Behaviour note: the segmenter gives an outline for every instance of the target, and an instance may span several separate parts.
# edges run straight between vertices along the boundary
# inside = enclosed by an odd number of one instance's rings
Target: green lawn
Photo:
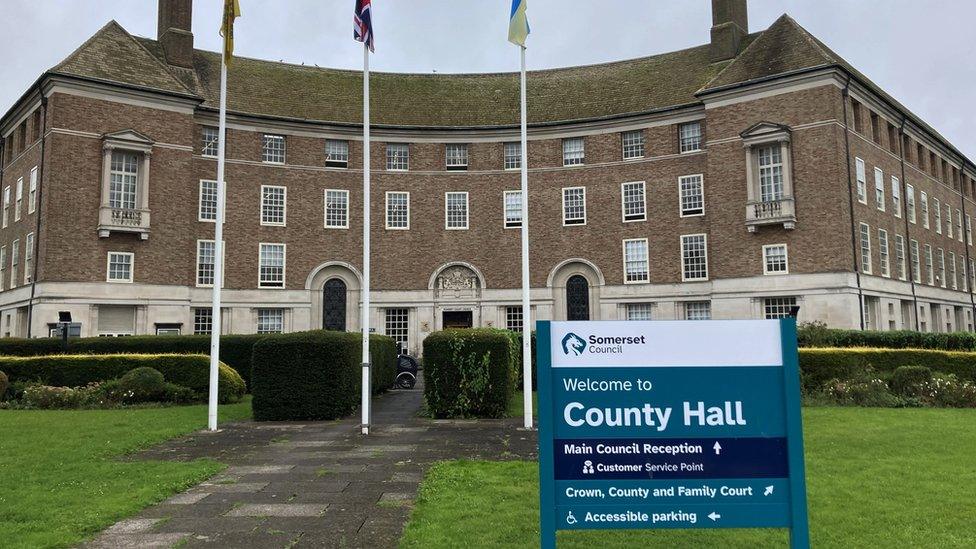
[[[973,521],[973,493],[976,476],[976,410],[940,409],[879,409],[822,407],[804,409],[806,454],[812,546],[847,548],[933,547],[976,547],[976,525]],[[533,547],[538,545],[538,474],[535,462],[488,462],[460,461],[439,463],[429,471],[423,483],[417,505],[400,545],[405,548],[455,547]],[[787,546],[787,533],[781,530],[660,531],[652,532],[564,532],[559,534],[559,547],[699,547],[746,548]]]
[[[213,461],[201,460],[188,463],[164,462],[121,462],[113,458],[207,426],[207,406],[176,407],[112,410],[30,411],[0,410],[0,529],[3,547],[63,547],[73,545],[117,521],[196,483],[221,470],[223,466]],[[241,403],[220,407],[221,422],[250,417],[250,403],[249,398]]]

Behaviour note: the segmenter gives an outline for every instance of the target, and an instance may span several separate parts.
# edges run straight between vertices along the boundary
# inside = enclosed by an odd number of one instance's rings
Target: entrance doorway
[[[587,279],[580,275],[573,275],[568,280],[566,285],[567,303],[567,320],[572,321],[588,321],[590,318],[589,303],[589,285]]]
[[[347,287],[344,281],[338,278],[332,278],[325,283],[323,290],[323,330],[346,331],[346,299]]]
[[[473,315],[472,311],[444,311],[442,319],[443,321],[443,329],[456,329],[473,328]]]

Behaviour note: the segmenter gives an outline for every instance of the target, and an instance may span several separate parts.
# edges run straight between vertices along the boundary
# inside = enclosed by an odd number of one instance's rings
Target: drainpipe
[[[848,177],[848,191],[850,218],[851,244],[852,248],[853,270],[855,275],[858,293],[860,329],[865,330],[864,313],[864,296],[861,284],[860,271],[858,265],[858,254],[855,225],[853,188],[854,184],[851,166],[851,155],[849,135],[850,131],[848,117],[848,110],[849,88],[852,75],[848,74],[843,91],[843,102],[845,137],[845,144],[847,171]]]
[[[920,331],[920,322],[918,316],[918,303],[916,291],[916,286],[911,266],[910,255],[911,251],[910,242],[910,226],[907,213],[907,194],[906,163],[904,146],[905,132],[907,118],[903,113],[901,124],[899,130],[899,156],[901,173],[900,188],[901,195],[906,206],[902,216],[905,224],[905,232],[906,258],[908,265],[907,276],[911,286],[913,306],[913,311],[912,316],[914,317],[915,331]]]
[[[970,299],[974,325],[976,328],[976,296],[974,296],[974,290],[971,286],[972,275],[970,267],[970,247],[969,236],[970,238],[969,224],[963,227],[964,233],[965,266],[967,279],[965,282]],[[960,168],[959,172],[960,182],[960,191],[964,224],[967,215],[965,190],[963,186],[964,172],[966,163],[965,158],[960,157]]]
[[[40,261],[39,249],[42,213],[42,203],[43,189],[45,188],[44,179],[45,152],[47,137],[47,107],[48,99],[42,93],[41,104],[41,118],[40,133],[41,137],[40,152],[40,159],[37,178],[36,219],[35,239],[33,245],[33,260],[31,282],[31,290],[28,303],[27,320],[27,339],[32,338],[32,326],[33,308],[36,292],[37,277]],[[62,329],[67,330],[67,326]]]

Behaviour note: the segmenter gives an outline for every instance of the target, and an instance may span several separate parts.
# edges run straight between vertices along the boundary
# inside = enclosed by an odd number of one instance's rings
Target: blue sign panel
[[[795,319],[776,321],[578,322],[540,322],[538,329],[540,483],[542,548],[555,547],[555,530],[608,529],[790,527],[792,547],[808,548],[808,536]]]

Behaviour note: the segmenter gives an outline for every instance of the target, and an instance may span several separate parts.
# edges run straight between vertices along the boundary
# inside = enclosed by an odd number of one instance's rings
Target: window
[[[504,191],[504,228],[520,228],[522,225],[522,208],[521,191]]]
[[[867,204],[866,189],[866,171],[864,161],[859,158],[855,158],[856,168],[856,183],[857,197],[858,201],[864,204]]]
[[[647,321],[652,320],[652,304],[648,303],[632,303],[626,305],[626,320],[631,321]]]
[[[199,190],[198,220],[206,222],[209,221],[215,222],[217,218],[218,195],[217,182],[208,180],[201,180]]]
[[[0,290],[4,289],[5,278],[5,274],[7,262],[7,246],[0,246]]]
[[[648,239],[631,239],[623,241],[625,276],[625,284],[649,282],[649,272]]]
[[[339,190],[325,189],[325,203],[324,208],[325,228],[330,228],[347,229],[349,226],[349,191],[345,190]]]
[[[107,279],[108,282],[118,282],[129,283],[133,282],[133,266],[134,254],[125,252],[108,252]],[[17,240],[14,243],[14,251],[13,255],[16,259],[17,251]],[[11,263],[16,265],[16,260]]]
[[[861,271],[866,274],[871,274],[872,270],[871,259],[870,234],[870,230],[868,225],[864,223],[860,223],[860,245]]]
[[[646,209],[645,186],[645,182],[631,182],[621,184],[622,206],[623,222],[638,221],[642,221],[646,219]]]
[[[562,189],[563,201],[563,225],[586,225],[586,210],[585,187],[571,187]]]
[[[201,154],[206,157],[218,157],[219,137],[219,128],[210,126],[202,126],[202,143]]]
[[[711,305],[710,301],[693,301],[684,303],[684,320],[711,320]]]
[[[923,228],[927,229],[930,227],[929,222],[929,211],[927,193],[924,191],[920,191],[920,199],[921,213]]]
[[[32,232],[27,234],[25,238],[24,265],[24,283],[27,284],[31,283],[33,279],[33,272],[32,268],[34,251],[34,233]]]
[[[386,309],[385,314],[385,334],[404,348],[408,347],[409,327],[408,322],[409,318],[408,309],[404,308],[396,308],[392,309]]]
[[[956,268],[955,253],[950,251],[948,255],[949,271],[949,279],[951,282],[951,288],[954,290],[958,289],[957,271]],[[942,284],[945,286],[945,283]]]
[[[684,153],[700,151],[702,142],[702,130],[700,122],[692,122],[679,125],[679,152]]]
[[[912,223],[916,223],[915,199],[914,188],[912,185],[906,185],[906,199],[908,220]]]
[[[956,236],[959,242],[963,242],[962,214],[958,208],[956,211]]]
[[[194,316],[193,333],[199,335],[208,335],[212,333],[213,325],[213,321],[212,308],[194,308],[193,310]]]
[[[781,200],[784,194],[784,179],[782,149],[779,143],[772,145],[757,148],[757,159],[760,179],[759,194],[761,202],[769,202]]]
[[[919,254],[919,245],[917,240],[911,238],[910,243],[910,255],[912,279],[915,283],[920,283],[921,281],[920,261]]]
[[[623,160],[643,158],[645,154],[645,142],[644,133],[642,130],[626,131],[621,134],[622,138],[623,156]]]
[[[28,213],[33,213],[36,209],[37,190],[38,180],[38,167],[36,166],[31,169],[29,179],[28,202]]]
[[[899,234],[895,234],[895,252],[896,274],[898,279],[903,280],[907,280],[907,272],[905,248],[905,244],[904,237]]]
[[[564,166],[583,165],[585,160],[585,145],[584,138],[579,137],[577,138],[568,138],[563,140],[563,158]]]
[[[947,203],[946,208],[946,230],[948,238],[953,238],[953,228],[952,215],[952,211],[951,207]]]
[[[880,145],[881,141],[880,120],[878,115],[874,112],[870,112],[870,119],[872,130],[872,140],[876,143]]]
[[[134,153],[119,151],[113,151],[111,156],[110,171],[110,181],[109,204],[112,209],[135,209],[138,174],[138,156]]]
[[[895,217],[900,218],[902,214],[901,211],[901,196],[900,183],[897,177],[893,176],[891,178],[891,189],[892,203]]]
[[[215,269],[215,241],[211,240],[197,240],[197,254],[196,285],[199,287],[208,287],[214,285]]]
[[[264,288],[284,288],[285,284],[285,264],[286,244],[268,244],[262,243],[259,247],[259,287]]]
[[[521,332],[523,329],[523,306],[506,306],[506,329],[512,331]]]
[[[924,245],[924,258],[928,285],[935,285],[934,263],[933,258],[933,250],[931,245]]]
[[[264,134],[262,141],[262,159],[264,163],[285,164],[285,137],[280,135],[274,135]]]
[[[276,226],[285,226],[286,222],[286,187],[261,185],[261,225]]]
[[[409,229],[409,211],[410,205],[409,192],[395,192],[391,191],[386,193],[386,228],[393,230],[405,230]]]
[[[969,284],[971,289],[976,290],[976,258],[971,258],[969,261]]]
[[[784,274],[788,274],[788,252],[786,244],[776,244],[762,246],[764,265],[764,275]]]
[[[763,299],[764,315],[766,319],[779,319],[789,317],[791,312],[796,306],[796,297],[772,297]]]
[[[859,133],[863,133],[863,128],[862,107],[860,103],[852,98],[852,115],[854,126],[855,131]]]
[[[883,229],[878,229],[879,253],[879,268],[881,276],[886,277],[890,277],[890,268],[889,253],[888,236],[887,231]]]
[[[6,186],[3,190],[3,202],[2,223],[2,227],[5,228],[8,226],[9,216],[9,212],[11,197],[11,190],[10,186]]]
[[[182,329],[181,324],[175,323],[155,323],[155,335],[160,336],[181,335]]]
[[[504,144],[504,169],[508,170],[521,169],[521,142],[508,142]]]
[[[876,197],[875,195],[877,209],[880,211],[885,211],[886,206],[885,201],[884,178],[883,171],[879,168],[875,168],[875,183]]]
[[[944,250],[941,248],[936,249],[938,261],[938,271],[937,280],[942,287],[945,288],[947,284],[946,271],[946,262]]]
[[[467,170],[468,166],[468,144],[448,144],[446,147],[446,169],[450,171],[460,171]]]
[[[963,292],[968,292],[968,280],[967,269],[966,265],[965,258],[961,253],[959,259],[959,263],[961,274],[960,280]]]
[[[933,198],[933,209],[935,226],[935,230],[937,234],[942,234],[942,223],[941,206],[940,202],[937,198]]]
[[[685,235],[681,236],[681,250],[683,267],[682,274],[682,281],[707,280],[708,276],[706,234],[696,234],[694,235]]]
[[[19,260],[19,239],[17,239],[12,242],[11,249],[11,261],[10,265],[11,269],[10,278],[10,289],[17,287],[17,275]]]
[[[973,245],[972,227],[971,216],[967,213],[965,217],[966,223],[966,241],[969,246]]]
[[[275,308],[273,309],[257,309],[257,334],[275,334],[284,332],[284,309]]]
[[[349,143],[345,140],[338,140],[328,139],[326,142],[326,167],[346,168],[348,166],[349,152]]]
[[[392,143],[387,144],[386,151],[387,171],[407,171],[409,168],[409,145],[400,143]]]
[[[451,230],[465,230],[469,228],[468,221],[468,192],[447,192],[445,200],[446,229]]]
[[[679,177],[680,211],[680,217],[699,216],[704,214],[703,185],[703,176],[699,174]]]
[[[16,183],[15,200],[14,217],[14,221],[19,221],[22,216],[23,192],[23,186],[24,182],[23,178],[19,178]]]

